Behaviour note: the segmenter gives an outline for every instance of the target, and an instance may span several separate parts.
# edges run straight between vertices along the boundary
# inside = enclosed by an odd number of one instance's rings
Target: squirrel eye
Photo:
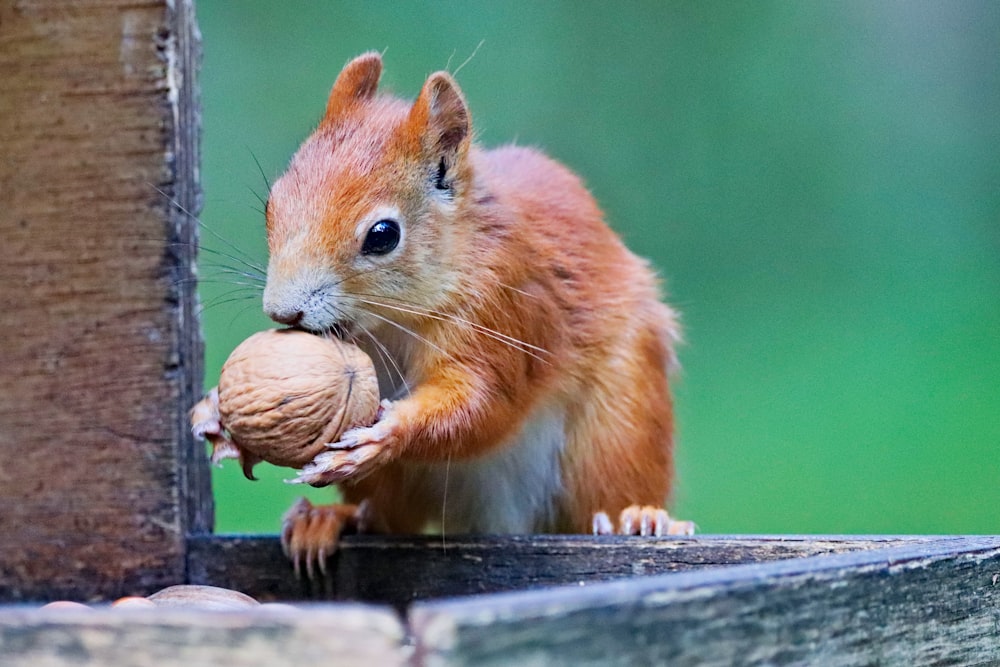
[[[399,223],[391,219],[383,219],[376,222],[368,231],[363,243],[361,252],[365,255],[383,255],[389,253],[398,246],[401,236]]]

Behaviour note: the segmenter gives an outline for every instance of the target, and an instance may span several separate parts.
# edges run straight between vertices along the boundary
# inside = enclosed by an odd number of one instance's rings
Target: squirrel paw
[[[345,432],[338,442],[327,444],[328,450],[317,455],[312,462],[302,468],[292,483],[303,483],[315,486],[324,486],[340,482],[348,479],[357,480],[362,478],[387,462],[392,447],[394,427],[389,411],[383,408],[383,417],[372,426],[352,429]]]
[[[348,479],[359,480],[383,464],[385,458],[386,448],[377,442],[357,446],[348,450],[337,449],[321,453],[299,471],[297,477],[289,481],[293,483],[303,483],[318,487],[334,484]]]
[[[193,406],[189,414],[192,435],[197,440],[207,440],[212,446],[211,463],[217,465],[223,460],[231,458],[242,460],[243,457],[240,450],[231,439],[222,425],[219,410],[219,397],[217,388],[213,388],[203,399]]]
[[[690,521],[681,521],[672,519],[662,507],[633,505],[626,508],[620,513],[617,532],[606,512],[596,512],[593,518],[593,534],[598,535],[620,534],[625,535],[656,536],[672,535],[677,536],[689,536],[695,533],[695,524]]]
[[[314,580],[317,567],[322,578],[327,576],[327,559],[336,551],[341,535],[348,532],[363,532],[367,523],[368,505],[366,501],[358,505],[343,504],[314,505],[306,498],[302,497],[297,500],[283,517],[280,539],[284,553],[292,562],[296,577],[301,577],[303,568],[309,580]]]
[[[189,414],[192,434],[196,440],[211,439],[225,435],[221,424],[219,412],[218,388],[213,388],[205,397],[192,407]]]

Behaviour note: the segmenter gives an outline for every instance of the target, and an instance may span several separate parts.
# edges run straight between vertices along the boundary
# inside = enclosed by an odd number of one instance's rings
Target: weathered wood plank
[[[404,665],[411,651],[404,644],[404,630],[401,620],[389,609],[356,605],[319,605],[297,610],[254,609],[236,612],[215,612],[193,609],[146,609],[50,610],[0,608],[0,655],[6,667],[54,667],[66,665],[123,665],[161,667],[221,666],[336,665],[366,667]]]
[[[189,553],[189,572],[192,582],[238,589],[263,600],[339,599],[383,603],[403,609],[412,601],[555,585],[574,584],[715,567],[917,543],[935,538],[903,537],[702,536],[653,540],[645,538],[537,535],[492,537],[475,536],[425,537],[348,536],[343,539],[339,553],[329,561],[330,579],[316,583],[296,580],[275,537],[199,536],[191,539]]]
[[[0,599],[89,598],[143,592],[184,579],[185,534],[211,527],[211,510],[204,456],[193,457],[184,413],[201,387],[201,352],[194,312],[194,223],[172,209],[169,198],[194,211],[198,207],[196,107],[191,97],[197,41],[190,0],[0,1],[0,236],[0,327],[4,331],[0,402]]]
[[[414,603],[407,608],[405,624],[386,608],[355,605],[307,605],[297,612],[253,610],[226,613],[110,610],[52,613],[34,609],[0,609],[0,653],[7,664],[297,664],[301,661],[347,664],[477,665],[505,664],[598,665],[658,664],[693,665],[818,664],[827,665],[916,664],[992,664],[1000,659],[1000,537],[913,538],[704,537],[649,542],[630,538],[593,539],[576,537],[508,538],[463,538],[442,552],[438,541],[406,538],[349,538],[343,546],[360,558],[380,550],[416,559],[437,550],[460,570],[443,576],[465,580],[465,592],[472,592],[492,576],[485,567],[478,577],[456,565],[468,556],[506,546],[516,552],[548,554],[557,562],[592,551],[619,551],[610,570],[624,572],[628,553],[648,561],[643,567],[688,567],[685,571],[600,582],[587,580],[571,585]],[[197,539],[193,553],[216,554],[216,562],[277,547],[275,540]],[[824,554],[788,558],[792,552]],[[360,576],[380,566],[374,561]],[[438,592],[455,588],[446,582]],[[725,566],[739,560],[756,562]]]
[[[1000,537],[950,538],[895,547],[601,583],[585,586],[417,603],[410,609],[410,628],[424,665],[494,665],[503,664],[598,665],[662,664],[679,665],[761,665],[788,664],[852,665],[993,664],[1000,659]]]
[[[177,420],[178,495],[186,534],[212,533],[214,526],[214,507],[211,484],[211,472],[206,457],[205,442],[192,438],[188,410],[203,396],[204,350],[195,280],[200,224],[196,216],[202,206],[200,166],[201,101],[197,75],[201,58],[200,34],[196,23],[194,0],[173,0],[167,3],[171,40],[168,46],[170,79],[174,86],[168,97],[173,115],[171,149],[167,156],[174,173],[169,188],[170,204],[168,208],[168,265],[172,267],[172,291],[167,300],[175,302],[176,314],[177,375],[174,413]]]

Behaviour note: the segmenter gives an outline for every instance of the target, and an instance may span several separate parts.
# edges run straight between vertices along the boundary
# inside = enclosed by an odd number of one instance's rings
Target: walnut
[[[208,438],[214,445],[213,462],[228,458],[240,458],[246,477],[253,479],[252,467],[261,460],[280,466],[302,468],[350,428],[372,425],[377,417],[379,402],[377,378],[370,358],[356,346],[333,338],[325,338],[297,330],[266,330],[253,335],[237,346],[223,366],[217,390],[192,409],[192,425],[196,436]]]
[[[206,585],[194,585],[182,584],[167,587],[147,597],[127,596],[118,599],[111,603],[110,608],[129,611],[162,607],[194,607],[213,610],[233,610],[251,607],[264,607],[276,609],[280,611],[296,609],[289,605],[273,603],[262,604],[252,597],[235,590]],[[49,610],[81,610],[92,611],[93,607],[83,603],[64,600],[58,600],[45,605],[40,609]]]
[[[182,584],[167,587],[151,595],[147,598],[154,606],[167,607],[195,607],[218,610],[228,610],[259,606],[260,604],[256,599],[235,590],[205,585],[187,585]]]

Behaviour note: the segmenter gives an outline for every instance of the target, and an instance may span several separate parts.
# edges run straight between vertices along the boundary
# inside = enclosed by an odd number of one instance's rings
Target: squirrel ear
[[[442,159],[450,166],[454,163],[454,157],[467,146],[470,140],[471,128],[471,120],[468,107],[460,88],[450,74],[442,71],[433,74],[428,78],[410,112],[409,121],[421,137],[424,149],[435,162]]]
[[[372,51],[358,56],[345,65],[335,82],[329,96],[326,108],[326,117],[335,117],[351,106],[359,102],[370,99],[375,95],[382,69],[381,55],[377,52]]]

